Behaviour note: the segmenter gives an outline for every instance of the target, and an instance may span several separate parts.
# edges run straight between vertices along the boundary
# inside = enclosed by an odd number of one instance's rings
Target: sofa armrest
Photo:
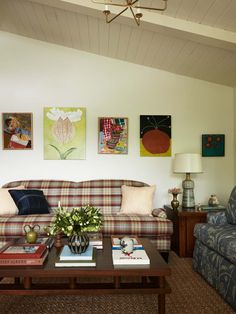
[[[152,210],[152,216],[162,218],[167,218],[167,213],[166,215],[165,209],[161,208],[156,208]]]
[[[227,221],[226,217],[225,212],[208,212],[207,215],[207,222],[212,224],[216,224],[219,225],[227,223]]]

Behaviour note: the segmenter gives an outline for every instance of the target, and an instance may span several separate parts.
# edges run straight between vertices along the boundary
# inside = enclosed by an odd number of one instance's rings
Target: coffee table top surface
[[[112,276],[167,276],[171,274],[170,268],[161,256],[155,247],[148,238],[140,238],[146,252],[150,259],[150,265],[146,265],[114,266],[112,260],[112,254],[111,237],[103,237],[103,249],[97,249],[96,260],[96,267],[75,267],[71,268],[67,267],[64,268],[60,267],[55,267],[55,262],[62,248],[52,247],[46,260],[42,266],[8,266],[10,267],[4,266],[0,267],[0,277],[20,277],[24,276],[37,277],[72,277],[74,276],[79,277]]]

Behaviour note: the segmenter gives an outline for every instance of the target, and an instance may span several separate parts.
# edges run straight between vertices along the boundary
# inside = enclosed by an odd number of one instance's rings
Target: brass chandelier
[[[110,23],[122,14],[129,9],[130,9],[131,12],[135,21],[138,26],[140,25],[140,20],[143,15],[141,12],[141,9],[155,11],[165,11],[167,8],[167,1],[169,0],[162,0],[163,4],[163,7],[159,8],[155,7],[150,7],[142,6],[141,3],[142,0],[123,0],[119,2],[116,0],[103,0],[105,1],[99,0],[92,0],[92,2],[105,5],[105,8],[103,12],[105,15],[106,19],[106,23]],[[110,18],[111,11],[109,9],[109,5],[111,6],[122,7],[123,9],[117,14]]]

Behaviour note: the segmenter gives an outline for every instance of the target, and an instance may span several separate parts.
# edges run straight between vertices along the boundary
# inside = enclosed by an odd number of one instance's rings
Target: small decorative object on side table
[[[168,190],[168,193],[171,193],[173,196],[173,200],[171,201],[171,205],[174,210],[177,210],[179,206],[179,202],[177,198],[178,194],[182,193],[180,188],[172,188]]]

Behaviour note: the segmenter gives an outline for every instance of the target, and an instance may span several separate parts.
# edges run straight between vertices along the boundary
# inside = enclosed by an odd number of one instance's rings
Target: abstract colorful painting
[[[225,154],[225,135],[223,134],[203,134],[202,137],[202,156],[205,157],[217,157],[224,156]]]
[[[99,130],[98,149],[98,153],[103,154],[128,154],[128,118],[120,118],[106,117],[98,118],[99,122]]]
[[[171,156],[171,115],[141,115],[140,118],[140,156],[160,157]]]
[[[86,138],[86,108],[68,107],[44,107],[44,159],[57,160],[80,159],[85,159],[85,154],[86,146],[85,148]]]
[[[32,113],[3,113],[2,116],[3,139],[3,149],[14,150],[19,150],[32,149],[33,145],[32,136],[33,131],[32,120]]]

